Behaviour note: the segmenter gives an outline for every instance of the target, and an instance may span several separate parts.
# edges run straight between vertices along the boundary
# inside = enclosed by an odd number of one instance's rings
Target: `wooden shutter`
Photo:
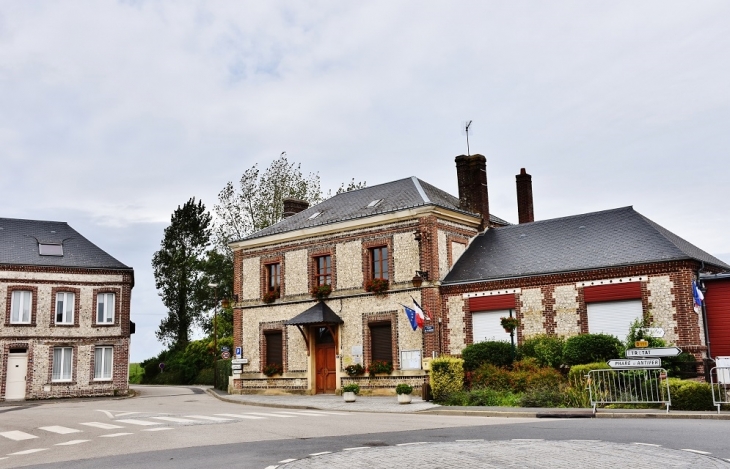
[[[597,286],[583,287],[584,299],[585,303],[596,302],[624,300],[641,299],[641,282],[629,282],[628,283],[601,285]]]
[[[505,310],[511,309],[515,309],[516,303],[514,294],[506,294],[504,295],[482,296],[469,299],[469,308],[471,312],[480,311]]]
[[[283,365],[283,351],[282,332],[265,332],[266,344],[266,363],[263,365],[276,364]]]
[[[705,302],[710,340],[710,350],[713,357],[724,356],[730,356],[730,279],[724,280],[710,281],[706,282],[707,287],[707,291],[705,295]]]
[[[392,343],[392,336],[391,323],[385,324],[376,324],[370,326],[371,342],[371,358],[373,361],[377,360],[389,362],[393,362]]]

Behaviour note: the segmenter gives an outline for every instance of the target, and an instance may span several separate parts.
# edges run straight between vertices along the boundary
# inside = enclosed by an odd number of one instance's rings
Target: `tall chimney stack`
[[[296,214],[308,208],[309,206],[309,202],[298,199],[292,198],[284,198],[283,201],[283,218],[287,218]]]
[[[526,172],[525,168],[521,168],[520,174],[516,175],[517,196],[518,214],[519,222],[520,224],[534,222],[533,200],[532,185],[531,175]]]
[[[488,227],[490,218],[487,184],[486,163],[486,158],[480,154],[468,155],[460,155],[455,158],[457,173],[460,207],[464,210],[481,214],[483,219],[483,228]]]

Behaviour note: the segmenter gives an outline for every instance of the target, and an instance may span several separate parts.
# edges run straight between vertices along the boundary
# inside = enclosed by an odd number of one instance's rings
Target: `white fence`
[[[713,403],[717,408],[718,414],[720,411],[721,405],[725,404],[726,405],[730,404],[730,367],[721,366],[721,367],[713,367],[710,373],[711,381],[711,385],[713,393]]]
[[[614,369],[590,370],[588,376],[588,384],[594,415],[598,405],[617,404],[660,404],[665,405],[668,413],[671,402],[669,386],[666,370],[658,368],[650,369]]]

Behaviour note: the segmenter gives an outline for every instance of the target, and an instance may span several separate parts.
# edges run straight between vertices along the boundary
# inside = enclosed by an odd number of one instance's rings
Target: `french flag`
[[[404,305],[402,305],[408,318],[412,328],[415,331],[419,326],[417,312],[412,309]]]
[[[431,319],[427,312],[423,310],[423,309],[416,301],[412,296],[412,298],[414,305],[414,309],[416,313],[416,320],[419,327],[423,328],[424,323],[426,320],[430,321]]]

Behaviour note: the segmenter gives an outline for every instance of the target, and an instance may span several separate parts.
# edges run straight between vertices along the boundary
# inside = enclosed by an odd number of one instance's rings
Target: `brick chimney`
[[[303,200],[292,198],[284,198],[283,201],[283,218],[287,218],[296,214],[308,208],[309,206],[309,202]]]
[[[517,200],[519,224],[534,222],[533,202],[532,185],[531,175],[526,173],[525,168],[521,168],[520,174],[516,175]]]
[[[488,227],[489,223],[489,204],[487,187],[486,158],[479,154],[469,155],[460,155],[455,158],[457,173],[460,208],[472,212],[481,214],[483,219],[483,227]]]

